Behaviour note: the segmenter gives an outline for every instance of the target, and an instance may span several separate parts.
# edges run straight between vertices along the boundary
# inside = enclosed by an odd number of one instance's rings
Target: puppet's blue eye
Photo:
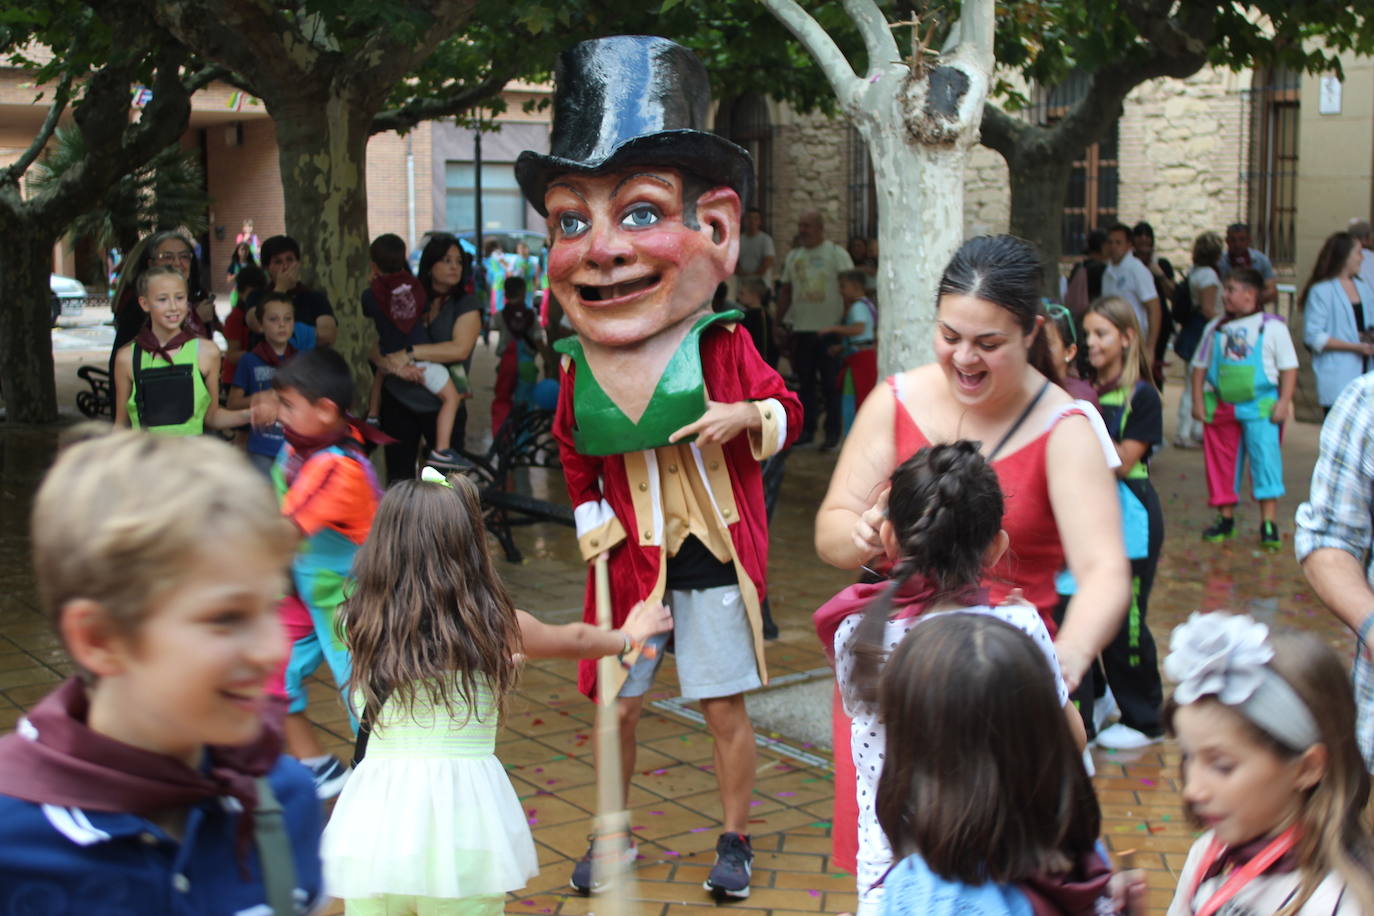
[[[622,220],[622,225],[627,228],[645,228],[656,224],[660,218],[659,210],[651,204],[640,204],[628,211]]]
[[[581,216],[575,213],[563,213],[558,218],[558,224],[561,235],[566,238],[576,237],[586,231],[589,227],[589,222]]]

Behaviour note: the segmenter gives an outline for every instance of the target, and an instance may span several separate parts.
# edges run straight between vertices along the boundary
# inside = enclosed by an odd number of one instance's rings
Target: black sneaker
[[[1264,521],[1261,526],[1260,541],[1263,548],[1270,550],[1277,550],[1282,548],[1282,540],[1275,523],[1271,521]]]
[[[587,851],[575,864],[570,883],[573,889],[580,894],[587,895],[599,892],[604,889],[604,885],[596,882],[593,877],[593,860],[595,853],[596,836],[590,836]],[[637,847],[632,840],[623,855],[622,864],[627,866],[635,861],[637,857]]]
[[[1233,538],[1235,534],[1234,527],[1234,519],[1218,515],[1216,521],[1202,533],[1202,539],[1209,542],[1215,543]]]
[[[749,837],[743,834],[727,832],[720,835],[717,846],[717,858],[703,886],[718,899],[746,899],[750,893],[750,880],[754,855]]]
[[[339,795],[351,772],[337,757],[330,756],[323,761],[306,765],[311,771],[315,787],[317,798],[324,800],[335,797]]]
[[[431,451],[426,462],[429,466],[437,468],[462,469],[471,468],[473,464],[454,449],[448,449]]]

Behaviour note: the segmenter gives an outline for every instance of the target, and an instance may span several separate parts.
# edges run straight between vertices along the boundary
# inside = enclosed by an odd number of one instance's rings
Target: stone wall
[[[842,245],[846,244],[851,202],[849,123],[841,116],[831,119],[819,114],[799,115],[783,111],[775,125],[772,146],[773,177],[767,227],[776,242],[779,266],[795,235],[799,215],[809,209],[819,210],[824,220],[826,237]]]
[[[1123,222],[1149,221],[1155,230],[1158,250],[1177,265],[1191,264],[1191,246],[1198,234],[1211,229],[1223,234],[1226,224],[1244,219],[1245,205],[1242,176],[1246,166],[1246,107],[1241,92],[1250,86],[1250,74],[1207,68],[1187,80],[1159,79],[1136,88],[1126,100],[1119,130],[1120,182],[1119,213]]]
[[[989,148],[978,144],[971,152],[965,167],[964,200],[964,229],[966,237],[1003,233],[1008,230],[1010,217],[1009,171],[1003,156]]]

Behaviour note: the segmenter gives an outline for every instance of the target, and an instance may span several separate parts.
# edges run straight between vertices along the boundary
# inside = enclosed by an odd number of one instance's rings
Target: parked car
[[[55,326],[58,319],[63,314],[80,314],[88,297],[87,289],[81,282],[73,278],[55,274],[50,274],[50,282],[52,322]]]

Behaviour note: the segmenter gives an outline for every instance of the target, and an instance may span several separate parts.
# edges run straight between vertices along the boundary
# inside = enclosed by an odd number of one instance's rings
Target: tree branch
[[[231,76],[230,71],[223,66],[212,64],[204,67],[186,77],[184,84],[187,92],[192,94],[216,80],[225,80]]]
[[[73,74],[69,71],[64,73],[54,91],[53,100],[43,123],[38,133],[27,149],[12,163],[0,173],[0,185],[16,182],[36,160],[51,137],[70,99]]]
[[[439,44],[453,35],[470,16],[475,6],[475,0],[430,0],[419,5],[431,21],[420,40],[408,39],[384,29],[376,29],[367,38],[359,51],[344,62],[345,71],[350,74],[346,79],[353,81],[354,76],[367,83],[367,87],[378,87],[384,94],[418,65],[430,57]]]
[[[795,0],[760,0],[763,4],[794,36],[811,54],[832,86],[842,107],[851,105],[859,92],[861,83],[843,53],[830,36]]]
[[[1002,155],[1009,165],[1018,148],[1022,147],[1028,134],[1036,128],[1008,114],[990,102],[985,102],[979,142]]]
[[[958,25],[960,40],[955,51],[956,55],[969,57],[970,62],[991,78],[994,66],[995,10],[993,0],[964,0],[962,11]]]
[[[899,60],[901,55],[889,24],[882,12],[873,0],[843,0],[843,6],[850,18],[855,24],[862,38],[868,58],[868,75],[880,72],[883,68]]]
[[[370,127],[370,135],[390,131],[405,131],[426,120],[456,116],[477,106],[483,102],[500,94],[505,85],[515,76],[519,66],[512,64],[494,71],[477,84],[460,88],[448,95],[440,98],[415,99],[398,108],[378,113]]]

